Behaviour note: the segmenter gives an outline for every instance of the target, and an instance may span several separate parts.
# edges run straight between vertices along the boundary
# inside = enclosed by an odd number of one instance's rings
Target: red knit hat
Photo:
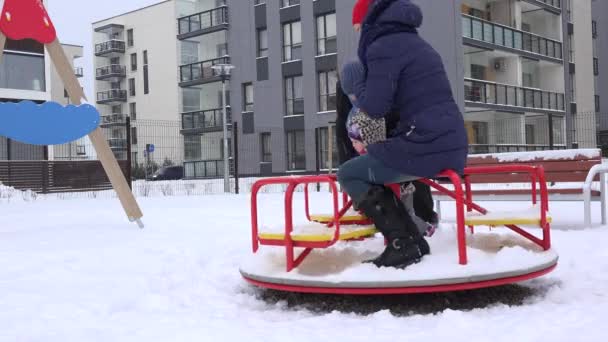
[[[352,23],[353,25],[358,24],[362,24],[365,18],[368,11],[369,7],[373,0],[357,0],[357,1],[354,6],[353,10],[352,19]]]

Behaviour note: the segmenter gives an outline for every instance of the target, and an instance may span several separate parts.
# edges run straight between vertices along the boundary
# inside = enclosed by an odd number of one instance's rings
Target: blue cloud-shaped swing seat
[[[71,142],[85,136],[98,127],[101,117],[95,107],[87,104],[78,106],[71,105],[63,106],[55,102],[47,102],[39,105],[31,101],[24,101],[17,103],[0,103],[0,135],[24,143],[36,145],[57,145]]]

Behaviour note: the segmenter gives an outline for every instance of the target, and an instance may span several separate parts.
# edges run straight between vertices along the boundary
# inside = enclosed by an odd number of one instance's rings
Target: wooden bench
[[[582,149],[578,150],[543,151],[527,152],[501,153],[481,155],[470,155],[467,161],[467,167],[506,165],[510,164],[531,165],[538,165],[544,168],[547,183],[551,185],[548,187],[549,201],[578,201],[583,200],[585,204],[585,227],[591,227],[591,201],[601,201],[601,210],[602,224],[606,224],[606,201],[605,174],[608,170],[608,164],[602,164],[601,151],[597,149]],[[524,183],[530,184],[530,177],[523,174],[486,174],[482,175],[472,175],[470,179],[474,201],[518,201],[531,199],[529,187],[523,187]],[[433,190],[433,196],[437,204],[437,211],[440,212],[440,202],[452,198]],[[486,188],[475,186],[475,184],[489,184],[492,186]],[[599,181],[599,189],[592,189],[592,184]]]

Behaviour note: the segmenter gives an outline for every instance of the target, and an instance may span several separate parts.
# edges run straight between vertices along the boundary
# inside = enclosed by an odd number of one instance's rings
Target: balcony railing
[[[549,6],[555,7],[556,8],[561,9],[561,0],[530,0],[533,2],[538,2],[543,3]]]
[[[184,35],[198,31],[219,27],[223,25],[227,25],[229,21],[228,12],[228,7],[223,6],[217,8],[184,17],[178,18],[178,23],[179,35]]]
[[[100,92],[97,93],[97,103],[118,102],[126,102],[127,98],[127,92],[126,90],[116,89]]]
[[[121,125],[125,125],[126,123],[126,118],[127,116],[123,114],[112,114],[110,115],[105,115],[101,117],[101,121],[100,126]]]
[[[180,82],[191,82],[200,81],[216,77],[220,77],[217,71],[213,70],[213,65],[224,64],[230,64],[230,57],[221,57],[213,59],[194,63],[180,66]]]
[[[184,174],[185,178],[189,179],[200,178],[207,178],[222,177],[224,172],[224,164],[223,160],[207,160],[203,161],[188,161],[184,162]],[[229,162],[230,163],[229,170],[230,174],[234,174],[234,164],[233,159],[234,158],[230,157]]]
[[[84,76],[84,72],[82,67],[75,67],[74,70],[75,76],[79,78],[83,77]]]
[[[115,64],[111,64],[113,65],[109,65],[101,67],[96,69],[96,77],[97,79],[101,79],[115,77],[126,77],[126,67],[121,65]]]
[[[188,112],[182,113],[182,130],[187,131],[187,130],[206,131],[218,131],[223,129],[223,110],[220,108],[211,110]],[[231,112],[229,108],[227,108],[227,120],[229,124],[231,121]]]
[[[550,39],[502,25],[494,23],[471,16],[462,14],[462,21],[463,37],[468,38],[503,47],[524,51],[557,59],[562,59],[562,43],[558,41]]]
[[[112,40],[101,43],[95,45],[95,54],[98,56],[103,55],[109,53],[124,53],[125,51],[125,42],[122,40]]]
[[[534,88],[522,87],[492,82],[488,81],[465,78],[465,101],[497,105],[547,110],[560,111],[565,111],[564,98],[564,93],[549,92]]]

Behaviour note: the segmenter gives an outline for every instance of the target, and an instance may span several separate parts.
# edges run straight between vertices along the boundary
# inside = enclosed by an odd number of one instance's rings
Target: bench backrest
[[[591,167],[602,162],[600,149],[581,149],[579,150],[563,150],[553,151],[531,152],[500,153],[484,155],[469,155],[467,162],[467,167],[482,166],[492,166],[508,164],[542,165],[544,169],[547,182],[584,182]],[[514,183],[529,182],[528,176],[520,174],[493,174],[489,175],[479,175],[471,176],[471,183]],[[599,180],[598,176],[595,180]]]

